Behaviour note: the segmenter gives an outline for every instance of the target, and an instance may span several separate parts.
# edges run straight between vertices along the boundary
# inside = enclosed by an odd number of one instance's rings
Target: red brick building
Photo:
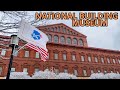
[[[48,35],[49,41],[47,44],[47,48],[49,53],[49,57],[48,61],[44,62],[40,60],[40,54],[35,51],[31,49],[27,48],[25,48],[19,51],[19,53],[14,56],[13,65],[12,71],[18,71],[16,72],[26,71],[31,75],[35,72],[39,71],[40,70],[44,70],[47,68],[55,67],[55,72],[57,73],[61,72],[72,73],[78,76],[79,77],[87,77],[91,75],[91,73],[95,72],[102,72],[106,73],[109,72],[120,73],[120,51],[110,50],[106,49],[89,47],[89,46],[87,43],[87,36],[84,35],[61,23],[62,24],[58,24],[43,26],[37,27],[41,30]],[[0,39],[0,55],[1,53],[0,62],[0,76],[4,76],[7,74],[9,59],[11,53],[11,49],[9,46],[10,37],[8,36],[2,36],[1,34]],[[21,40],[19,42],[19,46],[23,46],[26,42],[25,42]]]

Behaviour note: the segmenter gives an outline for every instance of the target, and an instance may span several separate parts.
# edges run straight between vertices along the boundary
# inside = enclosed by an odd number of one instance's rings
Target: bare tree
[[[46,25],[48,21],[44,20],[35,20],[35,17],[34,12],[36,11],[0,11],[0,33],[5,34],[12,34],[17,33],[19,26],[19,21],[20,23],[21,19],[25,19],[27,21],[31,24],[36,26],[41,25]]]

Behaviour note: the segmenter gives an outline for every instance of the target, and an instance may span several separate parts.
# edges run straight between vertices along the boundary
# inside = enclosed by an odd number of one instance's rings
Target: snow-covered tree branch
[[[35,11],[0,11],[0,32],[3,34],[12,34],[17,33],[19,26],[19,22],[20,24],[21,19],[24,19],[31,24],[35,26],[45,25],[48,24],[48,21],[44,20],[36,20],[35,18],[35,14],[34,16]]]

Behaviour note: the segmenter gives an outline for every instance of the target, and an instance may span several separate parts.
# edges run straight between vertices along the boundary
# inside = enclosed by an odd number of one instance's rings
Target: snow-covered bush
[[[57,79],[76,79],[78,78],[74,75],[66,73],[60,73],[57,75]]]
[[[10,79],[33,79],[27,74],[29,73],[23,72],[11,72],[10,75]]]
[[[40,71],[35,73],[32,77],[32,79],[56,79],[57,75],[55,73],[51,72],[47,69],[44,71]]]
[[[107,74],[99,73],[93,73],[92,75],[91,73],[90,79],[120,79],[120,74],[112,73],[105,73]]]
[[[53,72],[54,71],[50,71],[47,69],[44,71],[35,72],[33,76],[31,77],[27,74],[29,73],[23,72],[11,72],[10,77],[10,79],[76,79],[78,78],[74,75],[66,73],[59,73],[58,75]]]
[[[66,73],[59,73],[58,75],[53,72],[52,72],[47,69],[44,71],[40,71],[35,73],[32,77],[32,79],[76,79],[78,78],[74,75],[73,75]]]

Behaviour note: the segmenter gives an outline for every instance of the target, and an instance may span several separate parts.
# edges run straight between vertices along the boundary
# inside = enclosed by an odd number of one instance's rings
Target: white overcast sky
[[[72,21],[70,20],[49,20],[48,23],[50,24],[63,23],[74,29],[83,34],[87,36],[87,38],[88,46],[91,47],[103,48],[107,49],[120,50],[120,12],[118,11],[112,11],[114,12],[118,12],[118,20],[109,20],[109,22],[107,23],[109,23],[108,27],[72,27]],[[70,12],[75,12],[77,17],[78,17],[80,11],[67,11]],[[66,11],[51,11],[54,12],[68,12]],[[33,12],[31,11],[34,16],[35,12],[34,10]],[[43,12],[52,12],[50,11],[40,11]],[[89,11],[92,12],[96,12],[98,11]],[[81,11],[84,12],[88,12],[86,11]],[[98,12],[103,12],[104,11],[100,11]],[[110,11],[105,11],[108,12]],[[39,12],[38,10],[37,12]]]

